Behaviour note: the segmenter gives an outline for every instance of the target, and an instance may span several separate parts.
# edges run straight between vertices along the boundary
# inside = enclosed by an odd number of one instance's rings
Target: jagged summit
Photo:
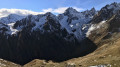
[[[115,2],[109,5],[120,6],[120,3]]]
[[[67,11],[72,12],[79,12],[77,10],[71,7],[70,7],[66,9],[66,13]]]
[[[90,11],[91,12],[94,14],[98,11],[93,7]]]
[[[94,7],[89,10],[87,10],[80,13],[84,13],[82,14],[85,15],[86,18],[93,18],[95,14],[96,15],[98,12]]]
[[[97,16],[93,16],[95,17],[91,20],[95,20],[91,22],[94,23],[98,23],[102,21],[100,20],[105,21],[109,18],[110,18],[114,15],[119,14],[120,10],[120,3],[113,2],[115,3],[109,4],[107,5],[100,9],[102,10],[98,11],[99,12],[95,15]]]
[[[93,11],[93,12],[97,10],[93,7],[92,9],[91,7],[91,11]]]
[[[45,13],[45,15],[54,15],[50,12],[46,12],[48,13]]]
[[[77,10],[71,7],[69,7],[69,8],[65,10],[64,14],[68,14],[79,13]]]
[[[105,11],[110,10],[111,10],[113,14],[114,12],[114,14],[117,13],[120,9],[120,3],[114,2],[114,3],[106,5],[106,6],[101,9],[102,10],[107,10]]]

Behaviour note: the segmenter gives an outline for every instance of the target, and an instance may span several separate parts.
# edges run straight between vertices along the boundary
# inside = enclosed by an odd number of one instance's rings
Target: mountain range
[[[103,44],[108,44],[112,43],[120,38],[120,27],[119,23],[120,19],[120,3],[118,3],[114,2],[114,3],[107,5],[102,8],[98,11],[94,8],[90,9],[92,10],[88,10],[81,12],[79,12],[71,7],[66,10],[63,14],[60,14],[57,16],[49,12],[45,14],[34,15],[22,16],[14,14],[10,14],[9,16],[0,18],[0,58],[7,60],[23,65],[35,59],[54,60],[52,61],[59,62],[60,62],[73,58],[81,57],[89,54],[93,52],[97,49],[105,45]]]

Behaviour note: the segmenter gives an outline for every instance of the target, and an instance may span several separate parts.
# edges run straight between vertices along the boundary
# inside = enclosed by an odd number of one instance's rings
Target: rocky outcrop
[[[117,39],[120,37],[120,32],[119,34],[120,30],[119,32],[120,27],[119,23],[120,19],[120,4],[116,3],[111,3],[113,4],[107,5],[101,9],[95,17],[91,20],[91,24],[90,28],[89,28],[87,33],[86,33],[89,39],[93,41],[95,43],[99,45],[104,43],[108,43]]]

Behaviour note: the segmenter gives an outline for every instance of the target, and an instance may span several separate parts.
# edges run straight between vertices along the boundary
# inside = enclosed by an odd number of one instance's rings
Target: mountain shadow
[[[92,41],[87,38],[84,39],[80,42],[76,41],[78,40],[70,41],[66,41],[64,38],[56,36],[54,33],[48,34],[41,34],[37,32],[33,32],[35,33],[30,35],[29,32],[25,32],[27,33],[20,33],[19,36],[9,36],[7,40],[5,35],[4,37],[4,34],[1,34],[0,37],[0,58],[7,60],[23,65],[35,59],[54,60],[52,61],[60,62],[73,58],[84,56],[94,51],[97,47]],[[37,36],[36,33],[39,34]]]

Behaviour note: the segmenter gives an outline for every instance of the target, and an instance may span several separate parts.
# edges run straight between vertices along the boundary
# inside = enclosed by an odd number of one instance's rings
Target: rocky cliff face
[[[120,4],[118,3],[113,3],[109,5],[107,5],[101,9],[98,13],[91,21],[91,25],[86,34],[88,35],[86,36],[94,42],[94,43],[98,44],[102,43],[100,44],[105,43],[107,42],[107,43],[111,41],[115,41],[112,39],[118,39],[120,34],[119,35],[120,30],[119,32],[120,27],[119,23],[120,19]]]

